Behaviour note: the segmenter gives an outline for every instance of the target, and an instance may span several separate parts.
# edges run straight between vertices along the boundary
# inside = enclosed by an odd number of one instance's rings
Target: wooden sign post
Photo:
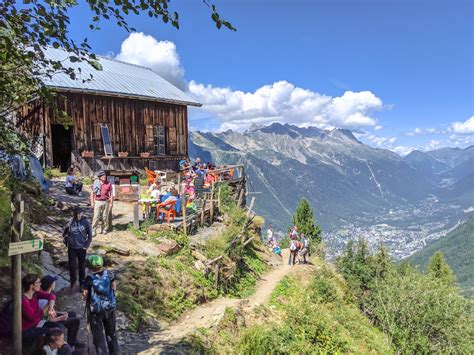
[[[21,299],[22,295],[21,276],[21,254],[12,255],[11,264],[12,262],[12,276],[13,310],[12,324],[13,346],[13,352],[16,354],[22,354],[22,328]],[[17,243],[21,241],[24,226],[23,217],[24,206],[20,193],[14,193],[12,196],[11,212],[12,210],[11,225],[11,243]]]
[[[22,354],[22,320],[21,299],[22,295],[21,274],[21,254],[43,250],[44,245],[44,241],[40,239],[21,241],[24,228],[23,211],[24,213],[24,203],[19,193],[13,193],[12,198],[11,209],[12,213],[11,220],[11,242],[9,245],[8,254],[11,258],[12,270],[12,294],[13,306],[12,325],[13,347],[13,354]]]

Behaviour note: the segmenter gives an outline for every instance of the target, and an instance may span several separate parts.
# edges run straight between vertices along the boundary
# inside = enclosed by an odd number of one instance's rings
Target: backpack
[[[290,251],[294,251],[297,250],[297,245],[296,240],[292,240],[290,244]]]
[[[89,306],[92,313],[101,313],[101,312],[115,309],[116,305],[116,299],[114,291],[112,288],[112,278],[110,273],[106,269],[101,275],[89,275],[91,281],[90,292]]]
[[[13,305],[13,300],[10,299],[5,303],[0,312],[0,336],[3,337],[10,337],[12,334],[12,327]]]
[[[309,246],[309,240],[308,238],[304,238],[303,241],[303,246],[304,248],[308,248]]]

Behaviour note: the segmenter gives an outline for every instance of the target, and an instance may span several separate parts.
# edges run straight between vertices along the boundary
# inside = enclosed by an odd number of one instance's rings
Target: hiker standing
[[[272,245],[275,240],[274,241],[273,234],[272,226],[271,223],[266,233],[267,235],[267,243],[270,247]]]
[[[301,245],[301,249],[299,253],[300,258],[300,262],[301,262],[301,258],[303,259],[302,263],[305,264],[307,264],[308,263],[307,258],[309,251],[309,239],[303,234],[305,233],[301,233],[300,240]]]
[[[79,286],[81,292],[85,278],[85,267],[86,253],[92,241],[92,230],[91,225],[87,217],[83,216],[83,211],[81,207],[76,206],[73,211],[73,218],[68,223],[64,229],[63,235],[64,241],[68,249],[68,260],[70,279],[70,289],[73,290],[77,281],[77,274],[79,274]]]
[[[83,291],[83,298],[86,299],[86,307],[88,320],[92,334],[97,355],[108,354],[114,355],[119,354],[118,343],[116,333],[116,319],[115,315],[116,301],[115,293],[116,289],[114,274],[110,271],[103,268],[103,257],[96,255],[92,255],[89,259],[89,264],[92,274],[88,275],[85,281],[85,287]]]
[[[112,184],[107,180],[106,175],[104,171],[100,171],[98,174],[98,179],[94,181],[91,194],[90,201],[91,205],[94,209],[92,226],[93,236],[97,235],[96,234],[96,230],[98,226],[99,220],[102,222],[102,229],[101,234],[107,234],[107,229],[111,222],[110,219],[111,214],[111,210],[113,206]]]

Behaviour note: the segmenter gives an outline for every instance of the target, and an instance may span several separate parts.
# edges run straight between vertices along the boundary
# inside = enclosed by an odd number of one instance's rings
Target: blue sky
[[[210,18],[210,10],[199,0],[177,0],[171,4],[180,13],[181,29],[177,30],[157,20],[141,16],[131,16],[127,19],[141,34],[133,36],[111,24],[103,23],[101,31],[91,33],[87,26],[88,13],[86,8],[79,8],[72,13],[71,35],[76,38],[88,37],[94,52],[149,66],[190,92],[204,103],[204,108],[190,112],[190,124],[196,129],[246,129],[251,123],[262,124],[277,121],[326,127],[347,127],[359,132],[359,138],[367,143],[405,153],[412,148],[428,149],[448,145],[465,146],[474,142],[474,86],[473,2],[468,0],[386,0],[262,1],[238,0],[216,1],[220,14],[238,28],[237,32],[216,29]]]

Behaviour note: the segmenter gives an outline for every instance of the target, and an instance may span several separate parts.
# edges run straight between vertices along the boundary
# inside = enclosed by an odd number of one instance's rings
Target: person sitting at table
[[[159,176],[157,176],[154,181],[149,187],[148,189],[148,193],[152,194],[150,193],[156,188],[154,187],[158,187],[158,189],[161,189],[161,180]]]
[[[186,201],[189,202],[195,199],[195,195],[194,184],[192,180],[190,179],[186,179],[183,185],[182,193],[186,196]]]

